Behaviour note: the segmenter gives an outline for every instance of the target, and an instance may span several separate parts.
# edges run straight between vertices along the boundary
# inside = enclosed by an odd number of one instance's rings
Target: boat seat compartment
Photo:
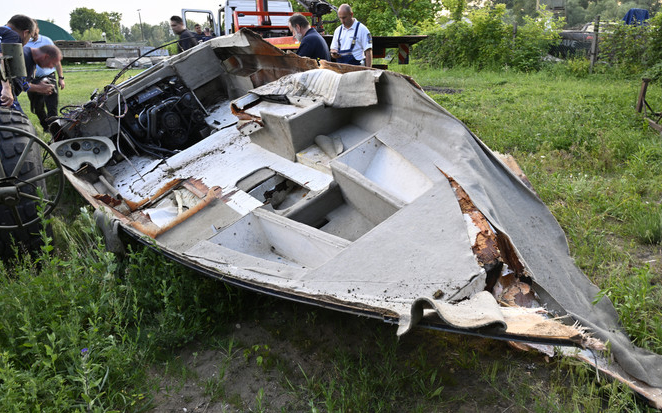
[[[296,155],[297,162],[312,168],[331,175],[330,162],[337,157],[328,153],[315,143],[310,146],[298,152]],[[342,147],[341,153],[363,142],[374,134],[353,124],[348,124],[325,135],[329,140],[339,140]]]
[[[332,183],[329,189],[314,195],[295,205],[287,210],[283,211],[284,215],[288,218],[312,227],[320,229],[331,221],[327,215],[345,203],[345,201],[339,188],[335,183]]]
[[[409,204],[432,187],[433,182],[421,171],[400,154],[386,145],[376,137],[372,137],[336,158],[334,162],[344,164],[356,171],[378,187],[389,194],[394,198]]]
[[[343,163],[334,161],[331,164],[333,175],[340,188],[345,199],[359,212],[375,225],[377,225],[385,220],[400,209],[405,206],[404,202],[374,183],[356,170]]]
[[[339,237],[349,241],[354,241],[372,229],[376,225],[346,201],[338,184],[332,183],[329,188],[318,193],[309,194],[305,199],[290,207],[281,211],[274,211],[277,213],[290,219]]]
[[[339,125],[345,125],[349,123],[349,109],[337,109],[325,107],[321,101],[300,111],[290,116],[283,116],[279,114],[272,114],[265,110],[260,113],[264,127],[254,132],[250,136],[252,142],[291,161],[295,161],[297,153],[313,145],[316,135],[326,134],[339,128]]]
[[[403,201],[383,189],[354,169],[340,162],[332,161],[330,165],[335,182],[327,190],[312,195],[288,208],[283,210],[281,214],[291,219],[353,242],[405,206]]]
[[[351,243],[346,240],[276,214],[270,211],[262,209],[256,209],[213,237],[209,241],[230,249],[259,258],[290,265],[316,268],[334,257]]]

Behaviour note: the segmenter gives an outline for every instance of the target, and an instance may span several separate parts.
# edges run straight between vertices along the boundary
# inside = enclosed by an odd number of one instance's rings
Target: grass
[[[542,356],[513,352],[504,343],[418,330],[396,340],[393,327],[374,321],[281,301],[232,288],[199,276],[149,250],[131,248],[124,259],[107,252],[87,210],[79,212],[80,198],[68,187],[62,211],[53,218],[54,234],[40,253],[0,265],[0,411],[143,411],[153,407],[157,384],[148,371],[155,368],[164,376],[174,378],[172,391],[187,380],[199,383],[210,400],[227,402],[239,410],[275,411],[276,397],[267,389],[275,386],[290,397],[284,411],[455,411],[460,410],[559,411],[644,411],[648,409],[622,384],[596,380],[594,371],[570,359],[546,361]],[[572,254],[582,269],[614,303],[626,329],[637,344],[662,354],[662,265],[659,261],[662,187],[662,141],[633,110],[640,80],[619,78],[608,73],[576,78],[573,67],[551,67],[537,74],[431,70],[412,65],[395,68],[414,77],[422,86],[461,91],[455,94],[429,92],[432,98],[469,126],[491,149],[513,154],[567,234]],[[61,96],[61,105],[84,103],[94,88],[101,88],[113,78],[116,71],[79,71],[79,67],[65,66],[67,85]],[[196,344],[218,352],[219,361],[213,378],[200,376],[178,357],[182,348]],[[260,381],[250,399],[243,398],[230,386],[241,370],[251,368],[261,376],[279,377],[276,383]],[[237,323],[267,329],[268,337],[239,341],[234,338]],[[662,91],[653,84],[647,100],[656,108],[662,107]],[[25,96],[20,96],[23,107],[30,107]]]

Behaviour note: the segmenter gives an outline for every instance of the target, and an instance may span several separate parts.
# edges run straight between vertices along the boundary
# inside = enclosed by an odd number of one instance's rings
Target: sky
[[[181,15],[181,8],[191,8],[216,10],[221,1],[215,0],[149,0],[145,1],[137,0],[112,0],[108,1],[86,0],[62,0],[58,1],[46,0],[28,0],[24,2],[16,0],[1,0],[2,4],[1,9],[0,24],[4,25],[14,14],[24,14],[35,19],[46,20],[53,19],[55,24],[70,32],[69,21],[69,13],[80,6],[92,9],[99,13],[104,12],[118,12],[122,14],[121,25],[129,27],[139,22],[139,8],[142,22],[154,25],[167,20],[173,15]]]

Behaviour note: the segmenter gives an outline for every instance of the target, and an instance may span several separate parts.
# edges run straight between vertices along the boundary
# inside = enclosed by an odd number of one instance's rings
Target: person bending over
[[[330,54],[328,46],[325,40],[317,31],[317,30],[311,27],[306,17],[298,13],[294,13],[289,19],[288,23],[290,30],[295,38],[300,44],[297,53],[298,55],[318,59],[322,59],[330,61]]]

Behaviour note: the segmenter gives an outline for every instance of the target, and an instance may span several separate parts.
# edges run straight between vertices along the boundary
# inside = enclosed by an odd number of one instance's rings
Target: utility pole
[[[145,41],[143,27],[141,19],[141,15],[140,13],[141,9],[137,9],[139,16],[139,21],[141,33],[142,40],[143,42]]]

